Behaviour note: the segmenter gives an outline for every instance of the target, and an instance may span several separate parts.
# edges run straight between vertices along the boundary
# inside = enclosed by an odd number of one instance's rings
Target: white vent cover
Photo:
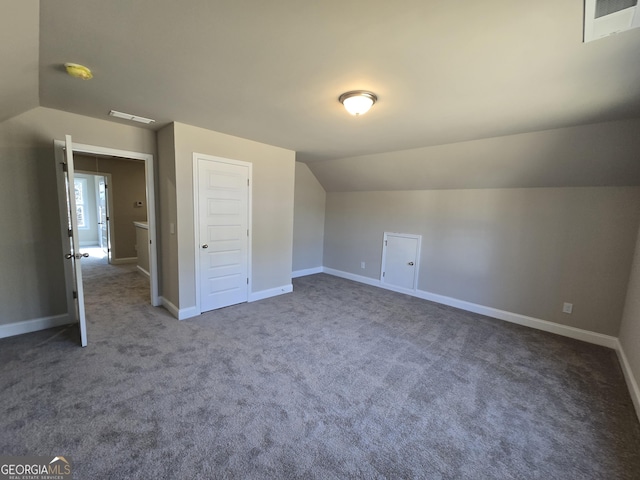
[[[584,42],[588,42],[627,30],[634,28],[640,27],[640,11],[637,6],[638,0],[585,0],[584,33]]]

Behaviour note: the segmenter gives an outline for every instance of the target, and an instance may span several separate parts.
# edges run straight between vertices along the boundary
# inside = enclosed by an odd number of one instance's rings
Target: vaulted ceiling
[[[1,22],[3,74],[0,78],[0,120],[38,105],[108,120],[111,108],[158,120],[150,129],[176,121],[295,150],[299,161],[311,162],[372,154],[628,118],[640,118],[640,28],[590,43],[582,43],[583,3],[576,0],[541,0],[533,3],[502,0],[439,2],[428,0],[367,1],[233,0],[57,0],[53,1],[7,0]],[[380,100],[366,116],[349,117],[336,98],[351,88],[375,91]],[[66,62],[82,63],[93,69],[94,79],[86,82],[68,77],[61,66]]]
[[[37,1],[10,0],[2,4],[2,15],[0,15],[0,63],[2,67],[0,78],[0,122],[39,105],[38,79],[39,63],[39,6]]]

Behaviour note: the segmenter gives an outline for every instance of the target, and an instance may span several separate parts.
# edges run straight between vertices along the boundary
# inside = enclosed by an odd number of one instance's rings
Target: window
[[[76,213],[78,225],[78,228],[83,229],[89,228],[89,220],[87,217],[86,212],[87,204],[86,206],[87,192],[87,178],[74,178],[74,185],[76,205]]]

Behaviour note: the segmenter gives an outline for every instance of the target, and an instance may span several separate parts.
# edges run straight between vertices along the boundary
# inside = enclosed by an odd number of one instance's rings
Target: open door
[[[64,155],[61,159],[60,151],[56,149],[56,169],[58,180],[58,197],[62,224],[67,220],[63,233],[63,257],[71,264],[65,266],[65,273],[67,277],[67,283],[69,311],[72,320],[78,321],[80,333],[80,342],[83,347],[87,345],[86,320],[84,302],[81,263],[81,259],[89,254],[82,254],[79,250],[78,216],[83,214],[77,210],[76,195],[83,194],[75,188],[73,156],[73,149],[71,136],[65,136]]]

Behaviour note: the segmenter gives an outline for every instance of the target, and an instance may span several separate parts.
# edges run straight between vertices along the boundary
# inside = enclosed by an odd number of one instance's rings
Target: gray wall
[[[0,324],[4,325],[20,321],[41,318],[66,313],[66,299],[54,163],[53,139],[64,139],[64,134],[72,134],[75,142],[155,154],[155,132],[50,109],[39,107],[0,123],[0,225],[0,291]]]
[[[292,267],[294,272],[323,266],[323,250],[326,192],[305,163],[296,162],[295,167],[294,225],[293,236],[293,254]]]
[[[175,227],[177,220],[177,201],[174,126],[170,124],[157,132],[158,162],[158,169],[157,173],[159,210],[160,220],[157,233],[160,246],[158,251],[159,285],[160,295],[174,305],[179,307],[179,282],[177,237]],[[172,234],[170,227],[173,222],[174,229]]]
[[[515,188],[593,186],[621,186],[640,185],[640,119],[626,120],[527,133],[451,144],[333,160],[308,164],[326,191],[378,191],[484,188]]]
[[[640,387],[640,230],[639,230],[635,249],[635,253],[629,283],[624,311],[619,336],[619,340],[632,370],[636,385]],[[637,412],[640,418],[640,405],[636,405]]]
[[[40,44],[39,19],[40,1],[3,0],[2,5],[3,15],[0,16],[0,64],[4,65],[0,79],[0,122],[39,106],[39,50]]]
[[[146,189],[145,166],[144,161],[131,159],[109,158],[80,155],[74,155],[74,163],[77,169],[88,171],[111,174],[111,183],[109,187],[113,209],[111,213],[113,229],[111,235],[112,260],[133,258],[137,257],[136,246],[136,234],[133,221],[147,221]],[[143,201],[143,207],[135,207],[135,201]]]
[[[178,292],[178,303],[171,297],[166,297],[180,309],[194,307],[196,302],[195,281],[195,257],[193,175],[193,152],[249,162],[253,164],[252,207],[252,293],[291,284],[295,152],[288,150],[175,122],[159,133],[160,156],[167,153],[167,157],[160,160],[160,186],[175,184],[175,200],[171,196],[170,191],[163,192],[161,207],[165,205],[168,209],[162,211],[161,222],[165,225],[173,223],[177,226],[175,236],[162,229],[162,241],[169,248],[163,249],[163,261],[177,262],[177,276],[172,276],[171,267],[163,270],[163,297],[165,291],[173,296]],[[169,145],[172,136],[174,146]],[[175,211],[170,210],[175,202]]]
[[[328,193],[325,225],[324,266],[373,278],[380,277],[383,232],[388,231],[423,235],[418,289],[494,308],[614,336],[618,334],[637,230],[640,220],[640,187],[585,187],[581,188],[443,190],[417,191]],[[564,301],[574,304],[573,315],[562,314],[561,309]],[[366,270],[360,269],[360,261],[366,261]]]

